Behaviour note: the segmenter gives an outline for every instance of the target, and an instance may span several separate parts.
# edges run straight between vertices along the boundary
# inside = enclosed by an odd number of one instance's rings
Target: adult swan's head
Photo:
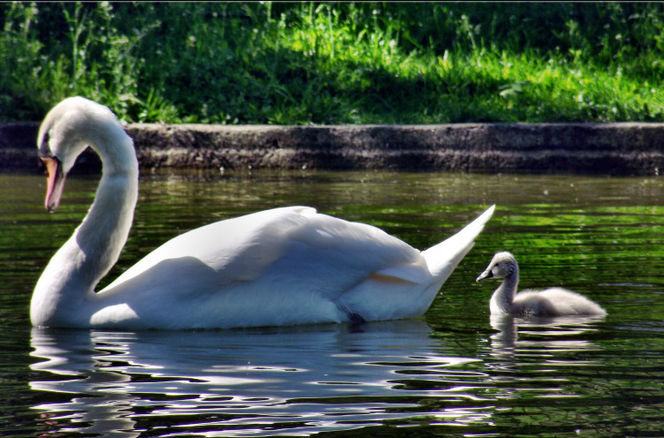
[[[493,212],[493,206],[453,236],[425,251],[420,251],[375,227],[319,214],[314,208],[297,206],[272,209],[210,224],[174,237],[144,257],[100,292],[93,289],[116,261],[130,229],[137,196],[138,168],[132,141],[109,109],[87,99],[77,97],[64,100],[50,111],[41,126],[38,139],[39,154],[48,171],[48,184],[45,205],[50,212],[55,211],[60,201],[66,174],[88,144],[101,157],[103,172],[93,204],[80,225],[52,258],[35,286],[31,303],[31,321],[36,326],[84,327],[127,329],[162,328],[166,329],[213,328],[395,319],[419,316],[426,311],[442,284],[469,250]]]
[[[49,212],[53,212],[58,207],[64,184],[66,174],[71,170],[77,158],[89,145],[99,154],[105,167],[105,173],[123,174],[137,178],[138,174],[138,167],[133,148],[133,143],[122,127],[113,113],[106,107],[81,97],[72,97],[64,100],[51,109],[40,126],[38,137],[39,156],[46,167],[48,177],[45,205]]]

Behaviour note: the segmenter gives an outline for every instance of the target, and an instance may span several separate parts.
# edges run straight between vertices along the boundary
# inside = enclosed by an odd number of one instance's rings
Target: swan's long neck
[[[125,243],[130,230],[138,191],[138,166],[132,142],[120,125],[108,127],[106,132],[96,132],[90,146],[100,155],[103,166],[103,172],[94,201],[87,214],[68,241],[53,256],[36,285],[31,304],[31,319],[34,325],[85,325],[85,321],[78,321],[72,319],[85,319],[89,317],[84,311],[87,299],[94,293],[94,288],[97,284],[116,262]]]
[[[518,285],[519,277],[519,272],[518,265],[514,264],[512,272],[509,275],[505,276],[503,281],[499,287],[494,292],[490,301],[491,312],[494,313],[501,313],[500,312],[508,314],[512,313],[512,306]]]

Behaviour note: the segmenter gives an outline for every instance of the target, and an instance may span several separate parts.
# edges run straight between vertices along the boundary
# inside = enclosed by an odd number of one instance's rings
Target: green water
[[[95,177],[71,177],[60,210],[51,216],[43,211],[43,176],[0,173],[0,436],[229,436],[337,434],[347,436],[662,436],[664,432],[664,232],[664,184],[661,178],[606,178],[569,176],[483,175],[423,173],[293,172],[234,173],[158,173],[141,176],[139,204],[127,247],[106,283],[169,237],[205,223],[275,206],[306,204],[330,214],[378,226],[421,249],[444,239],[495,202],[497,213],[423,318],[358,326],[335,325],[197,332],[119,332],[30,329],[28,305],[33,285],[53,252],[68,238],[94,198]],[[511,250],[520,262],[522,288],[563,285],[599,302],[610,313],[605,319],[491,320],[487,302],[496,283],[473,281],[498,250]]]

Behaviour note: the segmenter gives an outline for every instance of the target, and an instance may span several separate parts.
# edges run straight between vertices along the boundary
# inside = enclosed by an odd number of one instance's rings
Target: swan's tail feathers
[[[493,214],[496,206],[492,205],[491,207],[457,233],[440,243],[422,252],[432,275],[442,283],[446,280],[466,254],[473,248],[474,240],[480,233]]]

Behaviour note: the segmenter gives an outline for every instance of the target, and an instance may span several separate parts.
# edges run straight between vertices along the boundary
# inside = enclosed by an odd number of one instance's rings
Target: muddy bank
[[[495,173],[499,172],[608,174],[613,175],[654,175],[664,171],[664,124],[636,123],[610,124],[466,124],[371,126],[365,125],[304,127],[300,126],[240,126],[133,124],[125,127],[134,140],[141,168],[209,168],[350,169],[432,170]],[[0,124],[0,170],[38,170],[35,141],[38,127],[37,123]],[[79,160],[79,170],[99,170],[99,161],[93,154],[86,153]]]

